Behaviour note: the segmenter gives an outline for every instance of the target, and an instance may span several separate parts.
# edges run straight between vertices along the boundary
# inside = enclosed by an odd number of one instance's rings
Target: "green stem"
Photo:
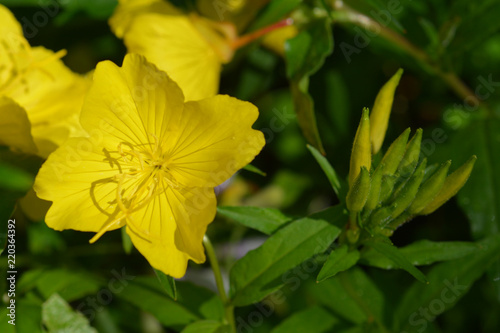
[[[419,62],[421,66],[439,77],[453,90],[456,95],[474,105],[479,105],[480,101],[469,87],[453,72],[445,72],[436,64],[432,60],[427,53],[416,46],[399,34],[386,26],[382,25],[371,18],[345,5],[343,1],[339,0],[331,0],[331,6],[335,11],[331,13],[335,21],[342,24],[353,24],[372,31],[379,31],[379,36],[391,42]]]
[[[221,272],[220,268],[215,252],[214,248],[209,238],[205,235],[203,239],[203,243],[205,247],[208,258],[213,271],[217,287],[219,293],[219,297],[224,305],[225,313],[225,318],[227,322],[231,327],[231,332],[236,333],[236,328],[234,314],[234,306],[230,303],[225,290]]]

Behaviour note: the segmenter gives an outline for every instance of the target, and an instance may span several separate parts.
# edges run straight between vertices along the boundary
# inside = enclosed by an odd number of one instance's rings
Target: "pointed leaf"
[[[398,248],[393,245],[388,238],[376,237],[378,238],[372,238],[364,244],[371,247],[392,261],[401,268],[405,270],[421,282],[426,283],[427,280],[424,274],[419,270],[400,252]]]
[[[383,315],[386,301],[382,292],[378,287],[366,274],[362,269],[355,267],[347,271],[342,272],[333,278],[312,286],[309,291],[316,299],[319,303],[330,309],[336,314],[357,325],[369,322],[369,323],[380,328],[385,328],[383,320]],[[385,329],[386,332],[390,331]]]
[[[80,313],[74,311],[66,301],[57,294],[53,294],[42,306],[42,319],[44,324],[48,329],[49,332],[70,332],[93,333],[98,333],[95,329],[90,326],[88,320]]]
[[[193,322],[205,319],[210,319],[220,321],[224,314],[223,306],[219,298],[212,292],[188,282],[180,281],[176,282],[177,294],[178,296],[177,301],[166,295],[163,289],[153,277],[138,277],[131,281],[127,281],[128,285],[116,296],[155,316],[156,319],[165,326],[172,327],[178,330]]]
[[[162,272],[156,269],[154,269],[156,275],[161,285],[165,291],[167,295],[171,297],[172,299],[177,300],[177,291],[174,278],[170,276],[169,276]]]
[[[235,263],[230,272],[231,287],[230,291],[232,303],[237,306],[243,306],[257,302],[278,288],[286,282],[284,274],[306,260],[318,254],[323,253],[338,236],[347,219],[343,206],[335,206],[330,213],[335,217],[328,222],[322,219],[310,217],[296,220],[277,231],[260,247],[250,252]]]
[[[258,168],[250,164],[247,164],[243,169],[260,175],[262,176],[266,176],[267,174]]]
[[[431,318],[438,315],[452,307],[465,295],[475,281],[484,274],[491,264],[500,259],[500,235],[495,235],[477,243],[479,249],[472,254],[463,258],[446,262],[435,266],[427,275],[429,284],[414,283],[404,295],[394,315],[395,323],[394,332],[400,332],[406,330],[410,331],[417,327],[423,331],[428,321],[422,314],[424,310]]]
[[[308,92],[309,84],[309,76],[313,74],[323,65],[325,58],[333,52],[333,40],[329,18],[321,18],[313,21],[309,24],[307,30],[303,30],[296,36],[286,42],[285,51],[285,55],[287,66],[287,75],[290,80],[292,95],[299,124],[307,141],[316,148],[324,155],[324,151],[318,130],[314,110],[314,103]]]
[[[457,259],[473,253],[479,249],[477,243],[467,242],[434,242],[427,240],[422,240],[413,243],[405,247],[399,248],[400,253],[403,254],[410,263],[417,266],[425,265],[429,265],[436,262]],[[367,251],[363,252],[360,263],[384,269],[391,269],[400,268],[393,261],[374,249],[370,249]]]
[[[283,225],[290,221],[290,217],[285,216],[282,212],[277,209],[246,206],[223,206],[217,208],[217,212],[221,215],[231,219],[245,226],[262,232],[265,234],[269,235],[273,233]]]
[[[307,147],[314,157],[327,177],[338,198],[340,191],[341,185],[338,177],[334,169],[329,162],[317,149],[310,145],[307,145]]]
[[[356,250],[348,252],[348,245],[344,245],[331,252],[327,260],[323,266],[317,278],[317,282],[320,282],[324,280],[334,276],[338,273],[346,270],[350,268],[356,264],[360,257],[360,253]]]

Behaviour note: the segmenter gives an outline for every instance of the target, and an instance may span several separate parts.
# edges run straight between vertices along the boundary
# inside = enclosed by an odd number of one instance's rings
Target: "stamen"
[[[89,241],[90,245],[91,244],[95,242],[106,232],[111,228],[116,225],[121,226],[125,225],[122,221],[123,217],[124,216],[117,218],[106,224],[99,230],[97,234],[92,237]]]

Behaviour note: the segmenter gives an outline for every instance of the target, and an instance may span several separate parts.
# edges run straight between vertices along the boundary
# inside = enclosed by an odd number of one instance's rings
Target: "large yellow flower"
[[[36,153],[44,158],[70,136],[84,133],[78,121],[79,112],[88,86],[88,80],[74,73],[65,66],[60,59],[64,55],[64,51],[55,53],[42,47],[31,47],[23,35],[21,27],[8,9],[0,4],[0,19],[2,23],[0,30],[0,127],[10,127],[10,132],[0,132],[0,144],[8,145],[13,148],[28,153]]]
[[[57,230],[70,229],[97,232],[91,243],[105,232],[125,226],[135,246],[148,260],[152,266],[174,277],[183,277],[189,259],[199,263],[205,260],[202,239],[208,225],[215,217],[216,201],[213,189],[254,158],[265,144],[263,134],[251,128],[258,115],[258,110],[250,103],[220,95],[199,101],[185,102],[182,91],[173,80],[139,55],[131,54],[126,56],[121,68],[108,61],[98,64],[94,76],[94,82],[85,100],[81,115],[82,126],[89,132],[89,138],[71,138],[49,157],[36,178],[35,189],[39,197],[53,202],[46,217],[46,224]]]
[[[141,54],[171,76],[181,87],[187,100],[196,100],[213,96],[218,92],[219,78],[222,64],[229,62],[233,56],[234,51],[231,44],[236,37],[236,30],[232,24],[216,22],[199,16],[193,13],[189,15],[184,14],[174,6],[166,1],[160,0],[120,0],[119,4],[109,22],[112,29],[119,38],[123,38],[125,44],[129,52]]]

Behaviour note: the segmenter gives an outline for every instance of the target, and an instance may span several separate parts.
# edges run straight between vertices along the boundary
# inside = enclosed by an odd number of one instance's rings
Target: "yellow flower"
[[[2,107],[0,119],[0,126],[9,126],[19,122],[21,118],[27,118],[29,122],[23,122],[22,126],[12,127],[10,132],[15,132],[16,140],[12,142],[12,133],[0,132],[0,144],[5,144],[26,153],[36,153],[42,157],[46,157],[71,135],[83,135],[83,130],[79,124],[78,117],[84,95],[88,86],[87,80],[72,72],[64,65],[60,59],[66,51],[53,52],[41,47],[31,47],[23,36],[21,27],[9,10],[0,4],[0,17],[2,24],[0,31],[0,95]]]
[[[236,31],[234,25],[227,23],[221,23],[200,17],[193,13],[189,15],[184,14],[174,6],[164,0],[120,0],[119,4],[109,22],[112,29],[118,38],[122,38],[129,52],[143,55],[160,69],[168,73],[172,78],[183,90],[186,100],[197,100],[213,96],[218,92],[219,78],[222,64],[229,62],[232,58],[234,51],[230,42],[236,38]]]
[[[208,224],[213,220],[216,209],[216,201],[213,189],[254,158],[264,146],[264,134],[251,128],[258,115],[258,110],[252,104],[221,95],[199,101],[184,102],[183,93],[174,81],[139,55],[131,54],[126,56],[121,68],[108,61],[98,64],[94,76],[94,81],[85,100],[81,115],[82,126],[88,131],[90,137],[70,139],[51,155],[41,169],[35,181],[35,190],[38,196],[53,203],[46,217],[46,224],[57,230],[69,229],[97,232],[90,242],[97,240],[104,232],[125,226],[136,248],[145,256],[152,266],[174,277],[184,276],[188,259],[200,263],[205,260],[202,239]]]
[[[120,0],[118,5],[109,23],[116,36],[123,39],[129,53],[135,53],[143,55],[151,62],[170,75],[174,81],[178,83],[184,93],[186,100],[198,100],[213,96],[218,92],[220,74],[222,65],[231,61],[236,50],[272,31],[291,24],[292,20],[285,20],[242,36],[238,36],[236,25],[247,22],[233,12],[232,8],[242,11],[241,15],[249,17],[266,3],[261,0],[245,3],[241,1],[220,1],[213,4],[216,11],[227,9],[227,19],[236,21],[230,22],[221,21],[220,17],[212,19],[200,16],[192,12],[188,14],[184,13],[168,2],[161,0]],[[199,4],[201,9],[207,14],[207,2]]]

